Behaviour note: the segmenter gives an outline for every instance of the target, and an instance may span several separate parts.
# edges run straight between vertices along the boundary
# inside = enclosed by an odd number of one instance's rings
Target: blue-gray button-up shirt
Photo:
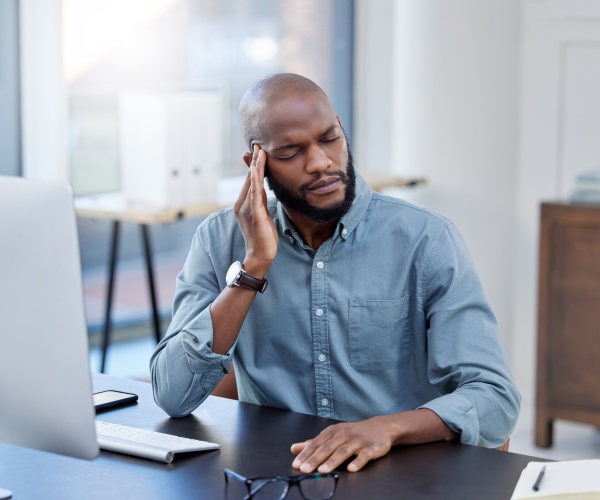
[[[166,336],[157,347],[150,363],[155,400],[170,416],[188,415],[209,395],[234,360],[239,400],[347,421],[352,421],[424,407],[432,410],[467,443],[491,447],[501,445],[511,433],[518,416],[520,397],[515,387],[499,341],[498,326],[462,237],[451,222],[435,213],[401,200],[376,193],[357,175],[357,197],[350,211],[339,221],[335,234],[316,251],[305,245],[276,199],[269,199],[269,210],[279,234],[278,253],[267,275],[269,284],[265,294],[257,294],[235,344],[225,356],[211,351],[213,335],[210,306],[225,286],[225,275],[231,263],[245,258],[244,240],[232,209],[225,209],[206,218],[197,229],[186,263],[178,278],[172,321]]]

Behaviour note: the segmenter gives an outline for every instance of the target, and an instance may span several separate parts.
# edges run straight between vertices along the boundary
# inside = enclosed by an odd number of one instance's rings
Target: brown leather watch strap
[[[226,279],[228,286],[233,287],[238,286],[262,293],[267,289],[268,281],[266,278],[262,279],[257,278],[251,275],[246,272],[242,263],[236,260],[229,268]]]
[[[245,270],[241,269],[236,280],[237,285],[262,293],[266,290],[268,283],[268,279],[259,279],[248,274]]]

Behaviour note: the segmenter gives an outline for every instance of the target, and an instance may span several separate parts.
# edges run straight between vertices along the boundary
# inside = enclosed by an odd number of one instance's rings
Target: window
[[[63,0],[64,42],[64,66],[69,92],[69,150],[71,182],[76,195],[120,190],[119,95],[123,92],[220,89],[224,102],[223,153],[223,176],[236,175],[245,171],[241,155],[247,150],[237,124],[237,106],[245,89],[259,78],[274,72],[296,72],[315,80],[332,98],[334,105],[351,139],[352,50],[353,2],[346,0]]]

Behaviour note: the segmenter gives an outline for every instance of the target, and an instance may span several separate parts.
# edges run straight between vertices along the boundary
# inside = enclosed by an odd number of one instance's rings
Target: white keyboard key
[[[101,421],[96,421],[97,440],[101,449],[137,456],[162,462],[171,463],[175,453],[201,451],[219,449],[219,444],[152,431]]]

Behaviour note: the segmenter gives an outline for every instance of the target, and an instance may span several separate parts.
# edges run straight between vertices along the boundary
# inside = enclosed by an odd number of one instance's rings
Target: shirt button
[[[348,234],[347,228],[346,230],[345,227],[342,231],[342,235],[345,236]]]
[[[327,406],[329,402],[328,399],[324,398],[321,401],[322,406]]]
[[[324,313],[324,311],[320,308],[316,310],[316,315],[318,316],[322,316]]]
[[[318,356],[318,360],[321,362],[325,361],[326,357],[324,354],[321,354]]]
[[[324,267],[324,263],[322,261],[318,261],[320,262],[317,262],[317,268],[322,269]]]
[[[290,243],[294,243],[294,239],[291,235],[289,238]]]

